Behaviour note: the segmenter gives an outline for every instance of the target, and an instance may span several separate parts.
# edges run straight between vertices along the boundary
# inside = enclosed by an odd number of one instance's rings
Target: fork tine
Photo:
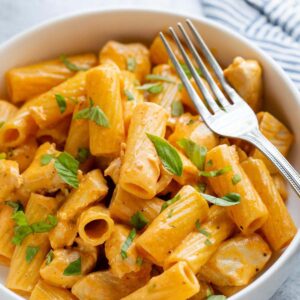
[[[179,62],[169,44],[161,31],[160,33],[160,37],[165,47],[174,66],[180,78],[192,100],[194,104],[204,121],[207,119],[205,118],[210,116],[210,113],[204,104],[199,97],[197,93],[190,82],[187,76],[183,70]]]
[[[227,82],[223,74],[223,71],[204,41],[199,33],[196,29],[191,20],[187,19],[186,18],[186,23],[187,23],[196,40],[200,46],[201,49],[206,59],[212,68],[222,86],[230,98],[230,99],[233,103],[238,102],[236,101],[241,98],[239,96],[236,92]]]
[[[195,80],[202,94],[208,105],[213,113],[216,113],[219,109],[218,105],[217,104],[211,95],[208,90],[204,85],[192,63],[190,59],[185,51],[183,46],[180,41],[177,35],[172,27],[169,27],[169,31],[170,31],[186,63],[186,64]],[[197,96],[198,98],[199,100],[199,96]]]
[[[187,44],[190,50],[200,69],[202,73],[219,102],[226,110],[226,106],[230,105],[230,104],[218,86],[215,82],[200,56],[197,51],[191,40],[185,30],[181,23],[178,23],[178,26],[181,32],[184,37]]]

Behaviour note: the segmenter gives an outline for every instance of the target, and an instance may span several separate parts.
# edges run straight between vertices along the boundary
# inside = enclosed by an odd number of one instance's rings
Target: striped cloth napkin
[[[203,14],[208,18],[225,25],[252,41],[271,56],[285,71],[290,77],[300,91],[300,0],[201,0],[202,4]]]

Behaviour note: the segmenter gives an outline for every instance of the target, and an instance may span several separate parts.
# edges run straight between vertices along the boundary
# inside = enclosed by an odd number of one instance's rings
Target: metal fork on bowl
[[[204,57],[210,65],[221,85],[228,97],[226,97],[215,82],[205,65],[196,48],[181,23],[178,23],[178,27],[183,36],[186,43],[191,52],[194,59],[211,89],[215,97],[212,96],[210,92],[202,82],[198,73],[186,51],[176,33],[171,26],[169,30],[179,49],[183,57],[185,62],[191,73],[206,102],[207,106],[202,102],[174,53],[163,33],[159,33],[161,38],[172,62],[195,106],[203,120],[210,129],[217,134],[222,136],[241,139],[249,142],[255,146],[269,158],[286,178],[300,197],[300,175],[290,164],[271,142],[260,132],[256,115],[250,107],[227,82],[220,66],[212,54],[202,38],[190,20],[185,20]]]

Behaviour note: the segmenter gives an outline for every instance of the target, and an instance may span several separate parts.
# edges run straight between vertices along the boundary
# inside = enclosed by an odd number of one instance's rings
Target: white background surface
[[[63,15],[68,13],[86,10],[91,10],[95,8],[120,7],[143,7],[169,9],[175,11],[185,12],[197,15],[201,14],[201,9],[200,0],[0,0],[0,43],[6,41],[7,39],[31,26],[51,18]],[[291,270],[291,276],[272,298],[272,300],[300,300],[300,254],[293,270]]]

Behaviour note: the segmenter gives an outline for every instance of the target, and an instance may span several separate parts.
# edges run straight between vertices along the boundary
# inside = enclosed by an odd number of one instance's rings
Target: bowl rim
[[[192,13],[173,11],[165,8],[161,9],[157,8],[122,6],[117,7],[109,7],[93,9],[87,9],[64,14],[60,16],[51,18],[30,27],[13,36],[6,41],[0,44],[0,55],[5,54],[6,49],[21,41],[29,38],[33,34],[46,29],[56,24],[91,15],[135,13],[145,13],[165,15],[183,18],[190,18],[192,21],[199,22],[214,28],[221,33],[225,33],[239,40],[252,50],[257,53],[262,57],[264,61],[271,65],[280,76],[292,93],[294,101],[300,106],[300,93],[292,81],[284,71],[273,58],[253,43],[238,33],[213,21],[206,18]],[[231,300],[242,300],[246,296],[251,295],[252,291],[260,287],[274,276],[276,272],[292,259],[296,253],[300,248],[300,230],[298,230],[296,235],[290,244],[273,264],[262,274],[250,284],[229,298]],[[17,294],[7,288],[2,284],[0,284],[0,289],[8,295],[6,296],[13,296],[16,300],[23,299]]]

